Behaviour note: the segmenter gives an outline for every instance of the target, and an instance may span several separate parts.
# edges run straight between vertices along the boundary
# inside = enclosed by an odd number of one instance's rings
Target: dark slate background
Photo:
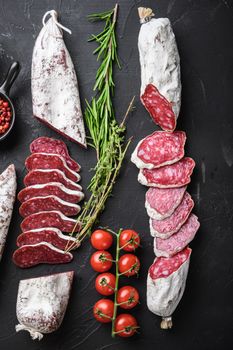
[[[134,138],[113,194],[101,218],[101,224],[116,230],[120,227],[133,228],[141,233],[143,248],[138,252],[142,265],[140,278],[122,281],[136,286],[140,291],[141,303],[133,312],[141,327],[139,335],[127,340],[119,338],[111,339],[109,325],[100,325],[93,319],[91,307],[100,297],[94,289],[95,276],[88,263],[92,248],[87,240],[77,252],[71,264],[60,266],[40,266],[25,270],[18,269],[11,261],[21,220],[18,213],[19,203],[16,203],[3,258],[0,267],[0,349],[37,350],[107,349],[111,350],[142,349],[197,349],[201,350],[232,349],[233,338],[232,334],[233,252],[232,226],[233,218],[233,186],[232,181],[233,147],[232,85],[233,79],[233,0],[181,0],[145,1],[121,0],[117,28],[120,60],[123,68],[115,72],[116,87],[115,102],[117,119],[121,119],[132,96],[136,94],[136,111],[128,118],[127,135]],[[153,260],[152,239],[149,233],[148,220],[144,207],[145,188],[137,183],[137,169],[130,161],[130,155],[138,141],[156,128],[139,101],[140,75],[137,45],[137,36],[140,27],[137,12],[137,6],[151,6],[158,17],[167,15],[172,22],[180,53],[183,85],[182,108],[177,127],[187,132],[186,154],[196,159],[196,166],[189,189],[196,203],[194,212],[200,217],[201,227],[192,245],[193,251],[186,291],[174,315],[174,329],[168,332],[160,330],[158,317],[149,312],[146,306],[146,278],[147,270]],[[55,9],[61,14],[61,22],[72,30],[73,35],[63,34],[74,63],[78,76],[83,107],[85,98],[90,99],[97,66],[96,59],[92,54],[95,44],[87,42],[89,35],[100,30],[102,25],[88,22],[86,16],[91,13],[106,10],[114,6],[114,1],[34,0],[0,0],[0,78],[2,79],[11,62],[17,59],[21,64],[22,70],[11,92],[17,111],[16,124],[9,138],[0,144],[0,171],[4,170],[9,163],[13,162],[17,168],[18,189],[22,189],[22,180],[25,174],[24,161],[29,152],[29,142],[41,135],[56,137],[58,135],[32,118],[30,84],[30,68],[33,45],[41,27],[42,17],[47,10]],[[67,313],[59,331],[45,337],[41,342],[33,342],[26,332],[15,333],[16,318],[15,309],[19,279],[75,269],[75,279]],[[86,151],[75,144],[67,141],[71,155],[82,164],[82,185],[85,189],[91,177],[89,170],[95,163],[95,154],[90,148]]]

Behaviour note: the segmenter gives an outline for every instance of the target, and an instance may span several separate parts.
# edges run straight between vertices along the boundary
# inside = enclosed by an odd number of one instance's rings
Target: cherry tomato
[[[130,254],[125,254],[120,257],[118,265],[119,268],[119,272],[123,274],[128,277],[137,274],[140,268],[140,262],[136,255]]]
[[[121,248],[125,251],[130,251],[128,252],[135,251],[136,248],[137,249],[140,244],[140,239],[139,235],[136,231],[129,229],[125,230],[124,230],[120,233],[120,237],[119,242]]]
[[[91,243],[94,248],[98,250],[106,250],[110,248],[113,242],[113,239],[112,234],[107,231],[99,229],[93,232],[91,236]]]
[[[112,320],[114,309],[114,304],[112,300],[106,299],[100,299],[100,300],[96,302],[93,308],[93,313],[96,320],[102,323],[110,323]]]
[[[139,294],[137,290],[134,287],[130,286],[125,286],[121,288],[120,288],[117,293],[117,303],[121,305],[119,306],[124,309],[131,309],[137,305],[139,301]]]
[[[116,279],[114,274],[106,272],[108,273],[103,273],[98,275],[95,282],[95,287],[98,292],[103,295],[108,296],[114,294],[115,289],[115,285]]]
[[[101,251],[97,251],[91,255],[90,263],[93,269],[98,272],[105,272],[109,270],[112,266],[112,256],[108,251],[100,250]]]
[[[130,337],[134,335],[138,327],[136,319],[132,315],[128,314],[119,314],[121,315],[117,316],[115,323],[115,331],[119,337]]]

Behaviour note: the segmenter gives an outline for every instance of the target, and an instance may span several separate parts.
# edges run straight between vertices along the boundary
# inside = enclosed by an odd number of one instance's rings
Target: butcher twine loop
[[[24,326],[26,325],[19,324],[14,328],[16,328],[16,332],[18,332],[24,330],[29,332],[32,339],[35,340],[37,339],[40,340],[43,338],[43,334],[30,327]]]
[[[138,9],[139,19],[140,17],[140,23],[142,24],[146,23],[150,21],[153,16],[154,18],[154,14],[152,10],[153,9],[148,8],[140,7]]]
[[[46,23],[46,21],[45,21],[47,16],[50,15],[51,15],[52,18],[55,24],[62,29],[70,34],[72,34],[71,30],[64,26],[60,23],[59,23],[57,19],[58,17],[58,13],[54,10],[49,10],[51,11],[47,11],[44,15],[42,21],[44,27]]]

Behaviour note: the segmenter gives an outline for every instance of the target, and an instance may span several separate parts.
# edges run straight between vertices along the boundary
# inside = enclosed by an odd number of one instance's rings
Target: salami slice
[[[46,13],[43,19],[43,27],[38,36],[33,51],[31,77],[31,83],[33,110],[33,115],[39,120],[69,139],[76,142],[85,147],[86,143],[85,131],[82,114],[77,79],[72,60],[64,42],[61,27],[58,22],[58,13],[53,10]],[[45,24],[45,18],[50,14],[51,16]]]
[[[23,331],[28,331],[34,341],[36,339],[40,340],[43,338],[43,334],[51,333],[57,330],[60,326],[63,320],[67,307],[69,299],[74,273],[72,270],[67,272],[59,273],[40,277],[21,280],[19,284],[18,291],[16,311],[19,323],[16,327],[16,332]]]
[[[62,171],[57,169],[45,169],[47,170],[41,169],[36,169],[38,170],[33,170],[31,171],[25,176],[24,181],[24,185],[26,186],[30,186],[40,184],[47,184],[51,182],[59,182],[65,186],[67,188],[72,190],[81,191],[82,187],[78,184],[68,179]],[[80,177],[79,175],[79,179],[80,181]]]
[[[161,328],[172,328],[172,321],[171,317],[182,297],[184,292],[188,273],[191,252],[191,248],[185,248],[184,250],[178,253],[174,257],[168,258],[160,257],[155,259],[153,264],[149,269],[147,280],[147,305],[150,311],[159,316],[162,316],[163,320],[161,324]]]
[[[0,260],[1,260],[4,248],[9,227],[12,215],[14,203],[15,202],[16,190],[17,185],[15,168],[13,164],[10,164],[7,168],[0,176]]]
[[[13,262],[19,267],[23,268],[27,268],[41,264],[57,264],[66,263],[70,262],[73,258],[72,254],[68,252],[64,252],[64,251],[54,247],[52,244],[46,242],[42,242],[37,244],[31,245],[25,245],[19,248],[14,252],[13,257]]]
[[[184,154],[184,147],[186,139],[186,134],[182,131],[178,131],[171,133],[163,131],[155,131],[154,133],[148,136],[139,142],[131,157],[131,161],[136,164],[137,168],[145,168],[150,169],[157,168],[161,166],[172,164],[183,158]]]
[[[65,160],[70,169],[71,169],[76,172],[80,170],[80,165],[74,160],[70,157],[66,144],[62,141],[60,140],[47,137],[40,137],[36,139],[30,144],[30,149],[31,153],[44,153],[57,154],[62,156]]]
[[[146,198],[145,205],[148,215],[153,219],[159,220],[163,220],[173,214],[174,210],[178,207],[182,200],[187,187],[183,186],[178,188],[150,188],[146,193]]]
[[[164,166],[157,169],[151,169],[153,170],[145,169],[140,169],[138,177],[138,181],[143,185],[152,187],[165,188],[174,188],[181,187],[188,184],[191,180],[190,177],[192,173],[195,166],[195,163],[193,159],[188,157],[185,157],[176,163],[169,165]]]
[[[140,23],[142,23],[139,34],[138,43],[141,71],[141,101],[151,115],[154,122],[167,131],[173,131],[176,126],[176,120],[179,114],[181,102],[180,60],[175,38],[169,18],[153,18],[152,10],[148,17],[148,9],[143,8],[139,8]]]
[[[79,181],[80,177],[77,173],[72,170],[67,166],[63,157],[58,155],[53,154],[39,153],[35,153],[31,155],[25,160],[25,165],[28,171],[30,171],[36,169],[58,169],[64,172],[65,175],[71,180],[75,182]]]
[[[180,229],[183,224],[185,223],[189,216],[193,208],[194,204],[194,203],[189,193],[186,192],[180,204],[175,210],[171,216],[163,220],[160,220],[150,219],[150,231],[152,236],[155,237],[159,237],[163,239],[167,239]]]
[[[29,216],[24,219],[21,224],[21,228],[22,232],[28,231],[40,228],[48,227],[52,227],[60,229],[63,232],[78,232],[81,228],[81,223],[76,220],[67,217],[60,212],[58,211],[53,211],[45,212],[47,211],[43,211],[38,213]]]
[[[176,254],[185,248],[193,239],[200,226],[200,224],[196,215],[192,214],[191,214],[188,219],[180,229],[180,230],[167,239],[162,239],[158,237],[155,237],[154,242],[154,251],[156,256],[159,257],[159,256],[170,257]]]
[[[81,201],[84,197],[84,196],[83,192],[75,190],[71,190],[67,188],[62,184],[58,182],[49,182],[51,183],[43,184],[39,184],[30,186],[23,189],[18,193],[18,199],[21,203],[38,196],[43,197],[49,196],[50,195],[54,195],[65,201],[72,203],[77,203]]]
[[[78,241],[76,244],[76,238],[62,234],[62,232],[58,229],[51,227],[48,228],[44,228],[27,231],[21,234],[17,237],[17,246],[20,247],[26,245],[34,245],[42,242],[46,242],[51,244],[59,249],[64,250],[70,245],[74,246],[76,249],[79,245]]]
[[[36,213],[43,211],[59,210],[62,214],[69,216],[72,216],[77,215],[80,211],[81,210],[80,206],[75,204],[64,201],[61,199],[55,196],[51,195],[52,196],[42,197],[36,197],[32,198],[21,204],[20,209],[19,207],[19,212],[22,217],[26,217],[35,213]]]

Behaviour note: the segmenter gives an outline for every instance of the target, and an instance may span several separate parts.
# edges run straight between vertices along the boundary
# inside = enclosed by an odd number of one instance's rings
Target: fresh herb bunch
[[[99,215],[104,208],[107,199],[111,193],[118,174],[120,170],[126,152],[131,140],[125,143],[125,120],[127,116],[132,109],[134,98],[131,101],[122,123],[118,124],[116,120],[112,100],[114,91],[113,70],[114,62],[120,67],[117,55],[117,47],[115,31],[118,4],[112,10],[105,12],[88,16],[90,20],[97,21],[105,21],[105,26],[103,31],[97,35],[92,35],[90,41],[94,41],[99,45],[94,52],[97,56],[97,60],[102,60],[96,75],[96,82],[93,89],[97,93],[87,105],[85,112],[85,120],[89,130],[90,138],[89,144],[96,149],[97,163],[94,169],[94,174],[91,180],[88,188],[91,193],[89,200],[84,203],[83,211],[77,219],[77,223],[82,222],[82,228],[80,232],[76,237],[79,243],[89,234]],[[76,244],[72,244],[67,250],[73,249]]]

